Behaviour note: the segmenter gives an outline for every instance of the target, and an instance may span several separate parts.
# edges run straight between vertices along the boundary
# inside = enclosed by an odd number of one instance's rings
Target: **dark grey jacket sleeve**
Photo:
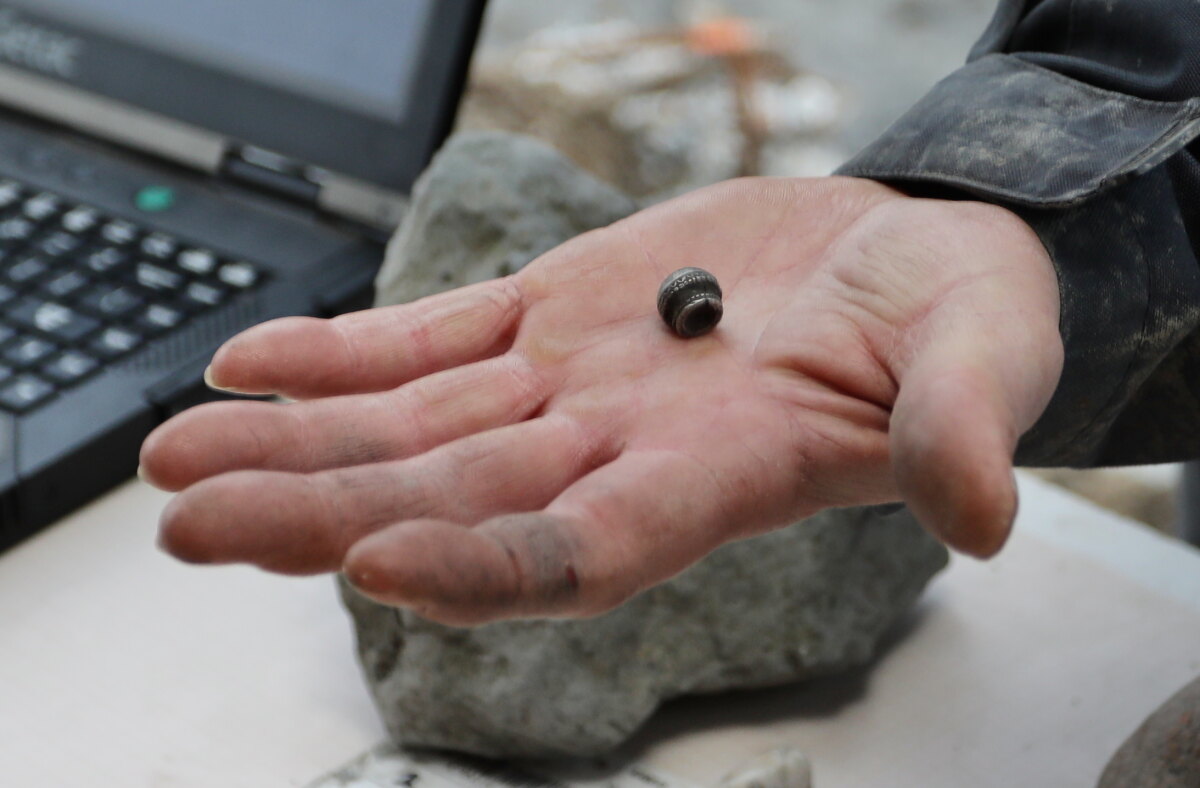
[[[1200,134],[1200,3],[1195,0],[1004,0],[966,66],[945,79],[874,143],[842,167],[838,172],[890,182],[911,193],[983,200],[1008,207],[1023,217],[1042,239],[1057,269],[1062,301],[1061,332],[1067,353],[1062,380],[1045,414],[1020,443],[1019,463],[1080,466],[1170,461],[1200,457],[1200,146],[1193,142]]]

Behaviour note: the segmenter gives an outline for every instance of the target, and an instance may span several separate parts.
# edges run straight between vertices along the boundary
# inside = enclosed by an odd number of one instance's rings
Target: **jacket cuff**
[[[840,168],[838,173],[878,179],[928,182],[955,187],[975,196],[1031,207],[1069,207],[1153,169],[1200,135],[1200,98],[1183,102],[1154,102],[1097,88],[1027,62],[1014,55],[991,54],[960,69],[941,82],[877,140]]]
[[[1180,299],[1200,298],[1200,284],[1168,174],[1159,166],[1200,134],[1200,101],[1154,102],[1097,88],[1008,55],[991,54],[974,61],[941,82],[876,141],[838,170],[838,174],[871,178],[921,192],[921,186],[933,187],[938,196],[978,199],[1007,207],[1023,218],[1040,237],[1056,267],[1062,304],[1060,327],[1066,353],[1062,378],[1047,411],[1022,439],[1016,459],[1024,465],[1088,465],[1104,461],[1106,436],[1119,413],[1166,355],[1187,334],[1188,324],[1177,319]]]

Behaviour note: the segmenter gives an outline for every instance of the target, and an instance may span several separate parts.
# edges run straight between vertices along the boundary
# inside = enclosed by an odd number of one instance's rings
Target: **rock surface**
[[[1149,717],[1115,754],[1101,777],[1098,788],[1195,788],[1200,785],[1200,677],[1181,690]]]
[[[377,305],[402,303],[453,288],[513,273],[544,252],[585,231],[610,224],[634,212],[638,207],[629,197],[584,172],[554,150],[530,138],[501,132],[465,132],[452,137],[417,183],[409,212],[388,248],[387,257],[376,281]]]
[[[411,613],[371,603],[343,584],[344,600],[356,623],[360,659],[373,696],[393,739],[404,744],[445,748],[492,756],[554,756],[604,753],[627,739],[665,699],[685,694],[782,684],[867,663],[881,637],[914,602],[924,585],[946,562],[945,549],[930,539],[904,509],[884,518],[867,509],[830,511],[775,533],[725,546],[678,577],[597,618],[578,621],[543,620],[492,624],[468,631],[426,622]]]
[[[716,788],[812,788],[812,769],[810,761],[803,753],[793,747],[780,747],[753,758],[730,774],[723,778]]]
[[[397,743],[437,747],[491,756],[548,756],[593,754],[609,750],[631,735],[663,700],[683,694],[779,684],[860,665],[871,659],[880,637],[896,623],[947,559],[945,549],[928,537],[905,510],[833,510],[773,534],[725,546],[683,574],[603,616],[591,620],[509,622],[463,631],[429,623],[410,613],[372,603],[343,584],[344,600],[354,619],[364,674],[392,737]],[[575,234],[619,218],[634,209],[632,203],[537,143],[503,134],[471,134],[453,139],[423,178],[380,278],[380,303],[407,301],[448,286],[491,276],[499,265],[517,267]]]
[[[385,742],[313,783],[307,788],[467,788],[513,788],[520,785],[529,788],[635,788],[681,788],[694,786],[692,782],[682,783],[677,778],[641,763],[616,764],[576,759],[534,762],[488,759],[451,752],[404,748]],[[786,788],[808,788],[789,784]]]

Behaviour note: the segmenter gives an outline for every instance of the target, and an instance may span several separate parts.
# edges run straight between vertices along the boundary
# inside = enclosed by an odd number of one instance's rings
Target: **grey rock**
[[[694,788],[693,782],[686,782],[644,764],[635,762],[616,763],[584,759],[525,761],[487,759],[443,750],[409,749],[385,741],[350,762],[310,784],[308,788],[463,788],[513,788],[519,786],[546,788],[593,788],[623,786],[660,786],[664,788]],[[787,788],[805,788],[788,784]]]
[[[638,207],[629,197],[593,177],[550,148],[530,138],[501,132],[465,132],[452,137],[417,183],[409,211],[393,239],[376,283],[376,303],[380,305],[403,303],[449,289],[513,273],[543,253],[580,233],[610,224],[634,212]]]
[[[664,700],[678,695],[781,684],[861,665],[871,658],[881,636],[907,611],[929,579],[948,561],[944,548],[928,537],[905,510],[882,508],[830,511],[773,534],[725,546],[683,574],[603,616],[589,620],[508,622],[465,631],[430,623],[409,612],[374,604],[342,583],[343,598],[354,619],[365,677],[392,737],[398,744],[437,747],[490,756],[571,756],[606,752],[630,736]],[[454,137],[421,180],[379,280],[379,304],[396,303],[495,275],[502,266],[514,269],[577,233],[612,222],[635,209],[632,202],[538,143],[507,134],[477,133]]]
[[[832,510],[777,532],[723,547],[675,579],[646,592],[612,612],[593,619],[505,622],[467,630],[436,625],[409,612],[374,604],[343,583],[343,598],[355,621],[361,663],[375,702],[395,742],[443,748],[493,756],[548,756],[597,754],[610,750],[630,736],[665,699],[685,694],[777,685],[862,665],[870,660],[879,641],[917,598],[925,584],[948,561],[944,548],[928,537],[905,509],[886,516],[869,509]]]
[[[1194,788],[1200,785],[1200,678],[1197,678],[1174,695],[1147,719],[1116,752],[1104,771],[1097,788]]]
[[[754,757],[721,780],[716,788],[812,788],[812,767],[808,758],[800,751],[791,747],[781,747]]]

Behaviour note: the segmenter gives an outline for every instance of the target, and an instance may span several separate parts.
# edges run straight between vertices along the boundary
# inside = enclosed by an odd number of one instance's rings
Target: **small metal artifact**
[[[685,267],[670,274],[660,286],[657,302],[658,311],[666,324],[680,337],[689,338],[701,336],[711,331],[720,321],[723,314],[722,291],[716,279],[711,273],[696,267]]]

